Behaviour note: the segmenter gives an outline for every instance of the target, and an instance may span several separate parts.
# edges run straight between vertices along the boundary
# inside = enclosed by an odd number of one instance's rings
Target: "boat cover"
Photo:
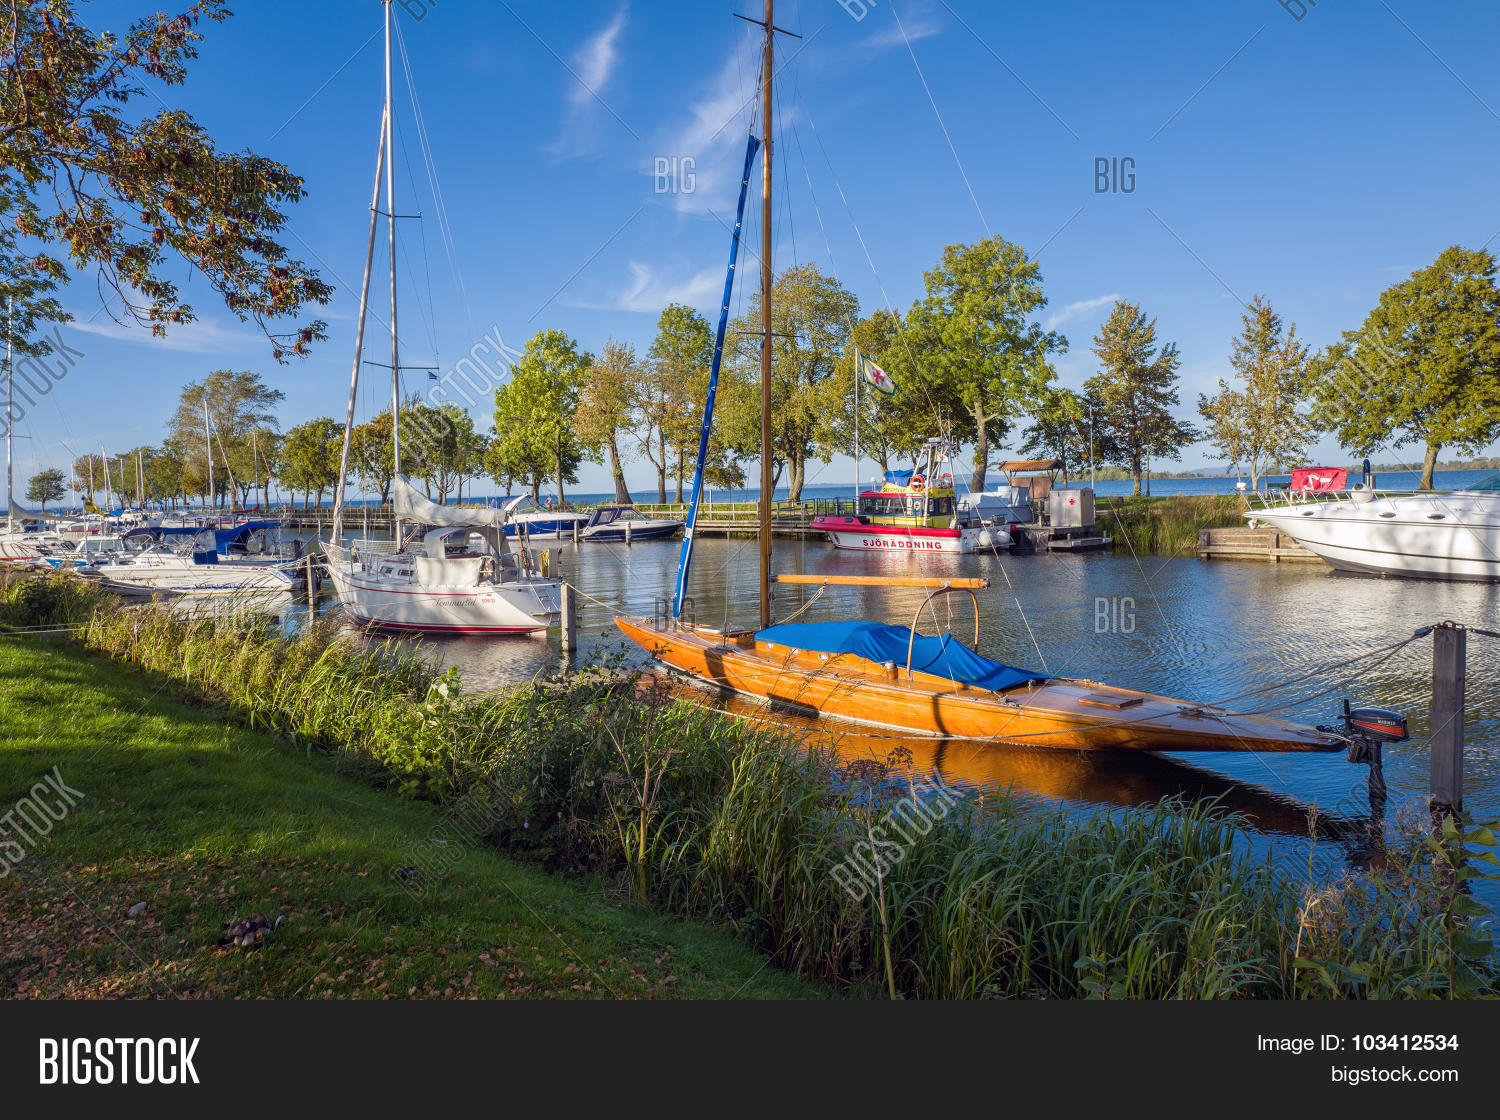
[[[916,470],[888,470],[884,472],[884,479],[886,483],[897,486],[908,486]]]
[[[891,662],[905,668],[912,631],[905,627],[872,622],[790,623],[757,631],[756,640],[805,651],[852,654],[877,663]],[[944,677],[966,684],[995,691],[1001,691],[1029,681],[1051,679],[1046,675],[1005,665],[986,658],[971,650],[948,632],[940,636],[917,635],[911,654],[913,670]]]
[[[503,526],[509,515],[505,509],[461,507],[451,507],[433,502],[416,490],[403,474],[395,474],[392,483],[392,499],[396,515],[400,520],[426,525],[444,527],[485,526]]]

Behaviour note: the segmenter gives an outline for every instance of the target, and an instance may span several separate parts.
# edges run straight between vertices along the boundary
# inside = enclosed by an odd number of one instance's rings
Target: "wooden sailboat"
[[[1228,750],[1311,751],[1341,749],[1344,739],[1314,727],[1087,681],[1054,677],[990,661],[948,634],[923,637],[914,627],[927,603],[940,596],[988,587],[986,579],[784,575],[777,582],[856,586],[910,586],[930,590],[909,628],[870,622],[772,625],[770,560],[771,188],[771,80],[762,84],[763,151],[762,156],[761,349],[760,628],[720,631],[683,622],[681,618],[746,194],[757,142],[750,137],[700,440],[700,450],[670,620],[616,617],[620,630],[659,661],[713,687],[789,707],[798,713],[893,729],[904,733],[1078,750]],[[763,75],[774,75],[772,0],[765,0]],[[975,597],[975,645],[978,639],[978,603]]]

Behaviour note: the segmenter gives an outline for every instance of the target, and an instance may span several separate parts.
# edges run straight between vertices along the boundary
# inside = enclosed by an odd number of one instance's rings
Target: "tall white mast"
[[[216,497],[212,461],[212,444],[211,440],[207,393],[206,384],[203,399],[203,405],[205,428],[205,436],[208,471],[208,498]]]
[[[112,504],[111,499],[111,492],[112,488],[111,475],[107,454],[103,445],[101,445],[101,459],[104,468],[106,495],[106,504]]]
[[[13,326],[13,297],[7,297],[7,340],[6,361],[7,387],[6,404],[6,492],[7,528],[13,527],[14,518],[13,505],[13,421],[14,412],[12,405],[13,373],[13,351],[11,337]]]
[[[386,185],[385,204],[388,229],[390,296],[390,315],[393,451],[394,472],[398,476],[402,474],[400,427],[400,372],[397,321],[397,274],[396,215],[394,195],[394,167],[392,54],[393,13],[391,0],[383,0],[385,7],[385,117]],[[401,538],[401,524],[397,519],[392,527],[398,545]]]
[[[370,207],[370,223],[356,332],[355,347],[339,474],[335,487],[333,519],[330,540],[335,545],[341,544],[346,485],[353,430],[373,262],[373,255],[378,224],[381,181],[385,160],[386,116],[383,112],[378,148],[376,169]]]

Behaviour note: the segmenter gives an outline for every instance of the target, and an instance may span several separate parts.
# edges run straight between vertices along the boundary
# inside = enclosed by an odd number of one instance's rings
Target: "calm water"
[[[1068,555],[900,557],[836,551],[824,543],[777,541],[778,572],[986,575],[993,586],[980,594],[980,651],[997,660],[1203,702],[1221,701],[1332,665],[1411,635],[1418,626],[1447,619],[1500,630],[1500,586],[1391,580],[1334,574],[1321,566],[1132,556],[1127,552]],[[1219,796],[1249,819],[1258,841],[1294,870],[1308,861],[1308,811],[1315,806],[1322,817],[1312,855],[1325,874],[1366,857],[1361,842],[1372,817],[1366,767],[1347,764],[1342,753],[1306,755],[1231,753],[1117,756],[862,735],[827,724],[803,724],[809,736],[849,756],[882,759],[897,745],[911,750],[917,766],[986,796],[1006,796],[1074,811],[1131,807],[1176,794]],[[1275,707],[1306,723],[1333,722],[1341,699],[1408,712],[1412,740],[1384,748],[1389,820],[1425,805],[1432,644],[1424,639],[1379,663],[1321,670],[1310,681],[1233,702],[1244,711]],[[621,649],[642,665],[645,657],[624,642],[610,621],[614,613],[651,614],[655,599],[671,594],[679,543],[562,545],[562,574],[585,592],[579,618],[584,655]],[[1495,641],[1473,635],[1468,650],[1465,805],[1485,820],[1500,818],[1500,664]],[[753,540],[699,540],[689,588],[700,622],[756,624],[757,546]],[[526,639],[428,638],[423,643],[436,659],[461,668],[469,690],[495,689],[532,677],[558,660],[558,637]],[[900,588],[842,588],[826,591],[802,616],[810,621],[864,617],[908,625],[925,592]],[[967,642],[974,633],[968,598],[953,596],[953,630]],[[780,588],[776,614],[783,619],[812,596],[809,589]],[[948,622],[941,608],[924,616],[923,630]],[[1500,888],[1486,882],[1483,894],[1500,905]]]

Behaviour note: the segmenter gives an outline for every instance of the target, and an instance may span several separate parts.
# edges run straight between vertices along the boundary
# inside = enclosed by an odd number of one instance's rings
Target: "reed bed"
[[[1497,971],[1487,914],[1464,891],[1464,881],[1489,866],[1494,835],[1478,826],[1433,836],[1418,828],[1391,832],[1384,869],[1310,886],[1244,854],[1235,821],[1210,804],[1161,803],[1150,809],[1081,820],[975,803],[938,786],[913,784],[902,757],[845,765],[790,735],[737,721],[607,666],[540,679],[501,697],[462,698],[457,678],[391,646],[362,647],[325,622],[287,639],[259,620],[186,620],[159,606],[119,608],[106,596],[47,580],[2,589],[0,621],[70,619],[84,644],[171,681],[242,722],[323,750],[403,795],[461,804],[476,837],[553,870],[601,876],[643,904],[728,925],[785,967],[837,988],[901,997],[1160,998],[1327,998],[1497,994]]]
[[[1199,531],[1203,529],[1244,526],[1243,501],[1239,495],[1198,495],[1161,498],[1132,497],[1100,500],[1095,516],[1102,531],[1115,538],[1116,546],[1142,554],[1171,555],[1193,555],[1196,550]]]

